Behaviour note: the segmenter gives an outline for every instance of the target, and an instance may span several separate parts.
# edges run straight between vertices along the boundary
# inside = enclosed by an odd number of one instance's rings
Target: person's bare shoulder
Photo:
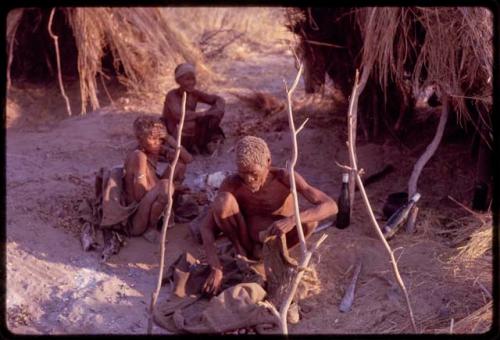
[[[241,178],[236,174],[231,174],[227,176],[226,176],[221,185],[219,191],[223,191],[235,193],[239,188],[242,184]]]
[[[172,89],[168,91],[166,95],[166,100],[171,100],[178,97],[177,89]]]
[[[126,159],[125,166],[128,171],[131,171],[139,169],[141,164],[146,163],[147,161],[147,157],[145,153],[140,150],[135,150],[131,151],[128,155]]]
[[[290,182],[289,175],[289,174],[287,170],[283,168],[272,167],[270,170],[270,173],[278,180],[284,184],[284,185],[289,186],[289,180]]]

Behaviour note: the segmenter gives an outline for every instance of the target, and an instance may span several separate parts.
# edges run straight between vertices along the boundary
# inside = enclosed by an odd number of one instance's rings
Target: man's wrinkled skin
[[[272,234],[279,236],[286,235],[287,244],[289,248],[297,245],[299,241],[295,223],[293,197],[290,191],[290,181],[288,172],[284,169],[271,167],[271,161],[269,158],[266,167],[255,164],[245,167],[239,166],[236,174],[228,176],[223,182],[207,216],[201,225],[201,233],[208,262],[212,270],[203,287],[205,293],[214,295],[219,292],[223,276],[221,264],[216,253],[215,236],[221,232],[229,238],[235,249],[236,253],[251,258],[258,258],[257,251],[262,244],[258,234],[262,231],[267,230]],[[320,221],[337,213],[337,207],[336,202],[322,191],[312,186],[299,174],[295,171],[295,177],[297,192],[315,206],[301,211],[300,216],[305,236],[309,236],[314,230]]]

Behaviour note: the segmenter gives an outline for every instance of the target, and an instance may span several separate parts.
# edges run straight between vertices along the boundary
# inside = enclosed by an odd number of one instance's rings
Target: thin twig
[[[56,58],[58,71],[58,79],[61,93],[65,100],[66,106],[67,111],[69,116],[72,116],[72,114],[69,100],[65,92],[63,84],[61,71],[60,58],[58,40],[58,36],[54,35],[51,29],[52,22],[55,11],[55,8],[52,8],[48,24],[48,31],[54,42],[56,54]]]
[[[480,215],[461,203],[459,202],[451,196],[449,195],[446,197],[452,201],[474,216],[475,217],[481,222],[482,222],[484,225],[485,221]]]
[[[9,47],[8,63],[7,68],[7,90],[9,90],[11,86],[11,78],[10,74],[11,66],[13,59],[13,49],[14,47],[15,37],[19,23],[17,23],[13,29],[13,30]]]
[[[348,149],[350,158],[352,161],[353,173],[355,174],[356,182],[366,207],[372,223],[378,236],[381,240],[385,248],[389,255],[395,277],[405,297],[409,315],[414,331],[418,332],[416,326],[410,301],[405,285],[399,273],[398,266],[393,253],[379,226],[372,209],[360,176],[357,172],[357,163],[354,148],[354,140],[350,140]],[[350,118],[356,115],[358,96],[361,91],[359,91],[358,76],[358,71],[356,71],[355,82],[350,100],[351,102],[349,106],[349,122],[355,121]],[[349,125],[349,132],[351,135],[351,130],[355,130],[357,126]],[[364,69],[362,79],[366,79],[365,71]]]
[[[106,85],[105,84],[103,76],[103,73],[100,73],[100,77],[102,85],[111,104],[114,105],[114,101],[111,96],[108,90]]]
[[[160,292],[163,275],[165,259],[165,245],[167,228],[171,213],[173,202],[173,179],[176,166],[180,155],[181,147],[181,141],[186,109],[186,92],[183,92],[182,103],[181,119],[180,119],[177,137],[177,144],[174,159],[170,168],[169,176],[168,197],[168,203],[167,203],[165,216],[162,228],[162,236],[160,246],[160,265],[157,283],[156,290],[152,295],[149,313],[148,328],[148,334],[151,334],[153,318],[154,306],[155,306]]]

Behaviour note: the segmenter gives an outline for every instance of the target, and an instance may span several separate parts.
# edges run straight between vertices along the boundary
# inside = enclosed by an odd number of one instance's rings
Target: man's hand
[[[272,235],[280,236],[289,232],[295,225],[295,218],[294,216],[290,216],[276,221],[269,227],[269,234]]]
[[[219,291],[222,282],[223,274],[222,270],[218,268],[212,268],[210,275],[209,275],[204,284],[202,288],[202,292],[207,294],[210,295],[216,295]]]

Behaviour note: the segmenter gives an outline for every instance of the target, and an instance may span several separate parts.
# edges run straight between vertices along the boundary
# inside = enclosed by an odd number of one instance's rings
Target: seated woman
[[[175,142],[172,137],[167,135],[165,127],[157,118],[146,116],[140,116],[133,122],[134,132],[139,144],[138,148],[127,155],[124,166],[124,188],[127,205],[137,203],[137,208],[129,220],[129,232],[131,236],[137,236],[142,234],[149,228],[155,229],[160,218],[167,204],[169,191],[175,188],[169,188],[168,178],[170,169],[168,166],[160,176],[156,172],[158,159],[165,151],[165,144],[175,147]],[[186,169],[186,163],[191,162],[192,157],[182,146],[180,156],[173,179],[175,185],[181,185]]]
[[[177,128],[181,115],[182,92],[186,91],[187,95],[185,120],[183,130],[182,145],[186,147],[191,153],[206,153],[211,154],[214,150],[213,146],[217,139],[224,139],[224,134],[220,126],[220,123],[224,115],[225,105],[224,99],[219,96],[203,92],[195,88],[196,84],[196,80],[195,69],[193,65],[188,63],[184,63],[177,66],[174,72],[176,81],[180,87],[171,90],[167,93],[162,114],[162,118],[170,134],[175,137],[177,136]],[[196,111],[196,107],[199,102],[209,104],[210,108],[204,111]]]

